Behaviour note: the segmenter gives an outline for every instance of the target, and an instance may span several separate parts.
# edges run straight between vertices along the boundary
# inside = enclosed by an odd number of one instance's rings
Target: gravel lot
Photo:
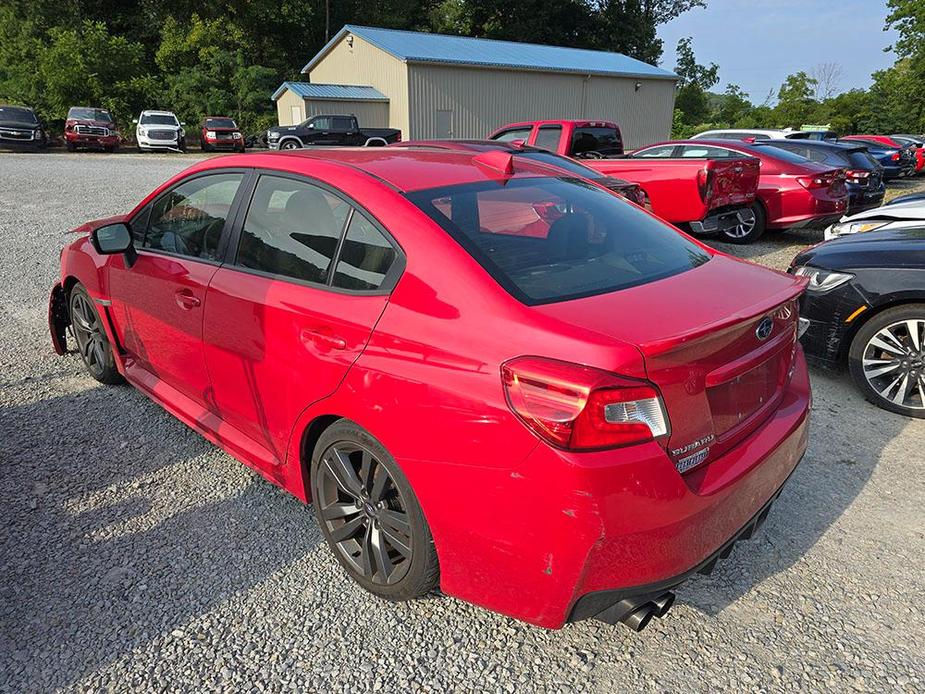
[[[5,287],[0,305],[0,457],[4,482],[0,490],[0,691],[240,690],[245,691],[461,691],[540,692],[841,690],[922,691],[925,685],[925,525],[921,511],[925,490],[925,424],[884,412],[866,404],[845,379],[814,372],[814,425],[808,454],[756,538],[741,544],[711,577],[698,577],[679,590],[676,608],[641,634],[589,620],[555,632],[540,630],[442,596],[402,605],[381,602],[349,583],[327,550],[309,510],[220,451],[129,387],[102,387],[85,374],[77,356],[55,357],[46,328],[47,293],[58,271],[58,250],[69,240],[65,232],[82,221],[125,211],[155,185],[194,161],[195,157],[0,154],[0,276]],[[821,240],[821,232],[771,234],[755,247],[723,248],[776,267],[785,267],[800,246]]]

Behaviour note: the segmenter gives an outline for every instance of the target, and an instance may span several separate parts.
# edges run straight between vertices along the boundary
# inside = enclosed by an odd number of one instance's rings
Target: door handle
[[[305,347],[311,347],[344,350],[348,346],[345,339],[317,330],[307,329],[303,329],[300,334],[300,339]]]
[[[201,304],[201,300],[193,295],[192,291],[188,289],[180,289],[175,292],[175,298],[176,302],[181,309],[188,310],[197,307]]]

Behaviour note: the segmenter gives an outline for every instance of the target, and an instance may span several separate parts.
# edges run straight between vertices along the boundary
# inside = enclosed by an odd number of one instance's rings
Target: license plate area
[[[715,435],[719,438],[749,421],[757,413],[773,405],[780,391],[783,363],[778,353],[768,360],[731,380],[708,388],[707,395],[713,421]]]

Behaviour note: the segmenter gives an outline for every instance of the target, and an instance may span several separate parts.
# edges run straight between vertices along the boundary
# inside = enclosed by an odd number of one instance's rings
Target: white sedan
[[[847,215],[825,229],[824,238],[828,240],[851,234],[880,230],[920,227],[925,223],[925,199],[913,199],[908,201],[888,204],[851,215]]]

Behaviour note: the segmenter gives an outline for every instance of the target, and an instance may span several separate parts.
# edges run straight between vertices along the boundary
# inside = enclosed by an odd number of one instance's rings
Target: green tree
[[[748,99],[749,95],[741,90],[741,88],[733,84],[728,84],[723,94],[717,98],[714,119],[715,120],[728,125],[726,127],[735,127],[735,124],[745,117],[753,107],[751,103]]]
[[[709,119],[711,113],[707,91],[717,83],[719,66],[713,63],[708,66],[701,65],[696,62],[692,46],[692,39],[688,37],[680,40],[677,46],[677,62],[675,71],[679,78],[675,107],[681,111],[684,123],[691,125],[703,123]]]
[[[814,121],[819,112],[818,105],[814,98],[816,81],[803,70],[788,76],[778,92],[778,103],[774,110],[779,126],[798,128],[805,123],[810,123]]]

